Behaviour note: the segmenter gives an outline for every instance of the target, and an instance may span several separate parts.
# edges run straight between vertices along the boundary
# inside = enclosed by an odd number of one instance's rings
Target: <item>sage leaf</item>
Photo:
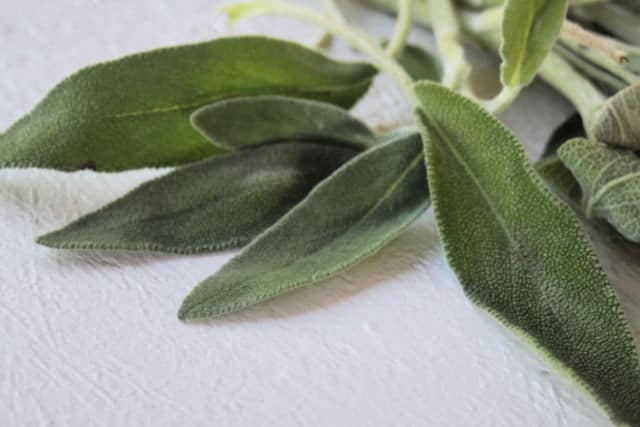
[[[181,168],[169,174],[143,184],[117,201],[83,217],[62,229],[38,238],[38,243],[55,248],[66,249],[135,250],[177,253],[193,253],[240,247],[271,225],[306,196],[313,187],[359,151],[350,148],[309,143],[303,144],[293,142],[258,147],[252,150],[244,150],[226,156],[214,157]]]
[[[278,94],[322,100],[346,107],[350,106],[367,90],[376,71],[369,64],[337,62],[302,46],[286,41],[253,36],[218,39],[208,42],[156,50],[89,67],[70,76],[55,87],[33,111],[18,121],[0,137],[0,167],[38,167],[70,171],[87,168],[103,171],[117,171],[136,168],[180,165],[227,151],[210,143],[191,127],[189,117],[194,110],[218,100],[240,96]]]
[[[502,25],[502,42],[500,52],[502,60],[501,73],[501,81],[507,87],[514,89],[530,84],[559,35],[567,10],[567,0],[507,0],[504,9]]]
[[[426,80],[433,81],[440,81],[442,76],[443,70],[441,62],[432,54],[418,46],[407,43],[399,53],[396,59],[414,81]]]
[[[574,214],[544,186],[527,160],[524,150],[512,134],[477,104],[443,87],[430,83],[417,83],[414,91],[420,102],[418,113],[425,143],[425,155],[436,221],[448,261],[471,300],[488,311],[533,346],[555,366],[559,367],[608,410],[615,420],[632,424],[640,424],[640,361],[629,327],[611,286]]]
[[[577,213],[582,213],[580,205],[581,195],[581,190],[579,185],[572,173],[564,164],[560,158],[556,155],[552,155],[543,159],[535,164],[535,169],[549,189],[559,198],[565,202]]]
[[[297,206],[257,238],[218,272],[201,283],[186,297],[179,311],[179,319],[188,320],[209,318],[239,310],[297,288],[333,276],[374,253],[395,237],[428,207],[429,202],[420,137],[415,133],[376,146],[353,159],[320,184]]]
[[[598,141],[629,148],[636,150],[640,150],[640,83],[624,89],[613,96],[609,98],[596,117],[594,125],[594,136]]]
[[[315,141],[330,142],[364,148],[371,145],[376,138],[366,125],[352,116],[346,111],[331,104],[296,98],[277,96],[262,96],[236,98],[222,101],[203,107],[194,112],[191,118],[194,127],[213,143],[231,149],[286,140]]]
[[[581,138],[577,138],[566,143],[559,149],[559,156],[563,162],[572,172],[579,183],[582,190],[584,211],[587,218],[597,217],[605,219],[621,234],[626,238],[634,242],[640,242],[640,159],[634,152],[624,149],[617,149],[602,143],[594,142]]]

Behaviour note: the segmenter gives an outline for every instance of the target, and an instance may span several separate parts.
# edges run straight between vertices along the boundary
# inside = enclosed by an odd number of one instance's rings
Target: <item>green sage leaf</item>
[[[415,133],[375,147],[353,159],[316,187],[307,198],[261,235],[214,275],[197,286],[184,300],[178,315],[182,319],[200,319],[213,317],[239,310],[299,287],[333,276],[374,253],[396,236],[425,210],[429,203],[420,137]]]
[[[567,0],[507,0],[504,9],[502,25],[502,43],[500,51],[503,62],[501,68],[501,80],[504,85],[511,88],[516,88],[528,85],[535,77],[539,68],[558,37],[566,14],[567,6]]]
[[[426,80],[433,81],[440,81],[442,76],[443,70],[442,65],[438,58],[419,46],[407,43],[399,53],[396,59],[414,81]],[[386,46],[386,42],[383,44]]]
[[[116,171],[136,168],[180,165],[226,151],[209,143],[190,126],[189,117],[194,110],[218,100],[240,96],[278,94],[316,99],[347,107],[353,104],[368,88],[376,70],[368,64],[337,62],[307,48],[290,42],[262,37],[247,36],[219,39],[203,43],[156,50],[85,68],[69,77],[54,88],[36,108],[0,136],[0,167],[38,167],[70,171],[87,168],[103,171]]]
[[[632,336],[622,310],[588,240],[571,210],[552,195],[542,183],[528,162],[524,150],[512,134],[474,102],[435,84],[420,83],[415,86],[415,94],[422,103],[418,112],[425,142],[425,155],[436,221],[448,261],[470,299],[489,312],[535,347],[554,365],[558,366],[603,405],[616,420],[636,424],[640,422],[640,362]]]
[[[594,142],[581,138],[577,138],[566,143],[559,149],[559,156],[563,162],[571,171],[579,183],[582,190],[584,210],[587,218],[598,217],[605,219],[627,239],[636,242],[640,242],[640,159],[634,152],[624,149],[617,149],[602,143]]]
[[[376,138],[366,125],[352,116],[346,111],[331,104],[296,98],[277,96],[262,96],[236,98],[222,101],[200,108],[191,117],[194,127],[213,143],[231,149],[286,140],[317,141],[351,145],[362,148],[369,147]]]
[[[640,84],[626,88],[609,98],[598,114],[595,121],[594,128],[594,135],[597,140],[611,144],[638,150],[640,149]]]
[[[62,229],[38,238],[38,243],[54,248],[69,249],[137,250],[179,253],[193,253],[239,247],[247,243],[277,220],[306,196],[313,187],[359,151],[350,148],[309,143],[282,143],[245,150],[225,156],[215,157],[181,168],[169,174],[143,184],[117,201],[83,217]]]

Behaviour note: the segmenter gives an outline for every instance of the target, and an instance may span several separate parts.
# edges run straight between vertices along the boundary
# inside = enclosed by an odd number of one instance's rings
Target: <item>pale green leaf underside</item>
[[[563,162],[573,173],[580,185],[583,196],[583,205],[587,217],[595,216],[605,219],[626,238],[635,242],[640,242],[640,159],[634,152],[624,149],[617,149],[602,143],[594,142],[579,138],[568,142],[560,148],[559,155]]]
[[[265,146],[209,159],[187,166],[142,185],[118,200],[93,213],[88,214],[62,229],[38,238],[38,243],[54,248],[67,249],[134,250],[179,253],[192,253],[240,247],[270,226],[307,195],[316,184],[358,153],[354,148],[292,142]]]
[[[597,140],[611,144],[631,148],[635,150],[640,150],[640,84],[629,87],[619,92],[607,100],[597,117],[594,127],[594,135]]]
[[[320,141],[324,143],[343,144],[363,148],[370,146],[375,140],[375,136],[366,125],[352,116],[345,110],[331,104],[316,101],[280,96],[261,96],[236,98],[222,101],[200,108],[191,117],[194,127],[213,143],[231,149],[289,140],[310,141]]]
[[[436,220],[447,258],[468,296],[523,337],[591,393],[611,414],[614,419],[638,424],[640,416],[640,365],[635,345],[621,308],[588,240],[571,210],[548,191],[529,164],[524,151],[513,135],[475,103],[438,85],[422,83],[416,85],[416,94],[422,102],[419,114],[423,125],[428,173]]]
[[[214,101],[233,97],[275,94],[314,99],[349,107],[367,90],[376,71],[368,64],[337,62],[295,43],[262,37],[245,36],[218,39],[208,42],[155,50],[88,67],[72,75],[56,86],[32,112],[18,121],[0,137],[0,167],[39,167],[70,171],[87,168],[103,171],[115,171],[145,167],[173,166],[190,162],[227,151],[211,144],[191,127],[189,119],[193,111]]]
[[[236,311],[297,288],[335,275],[377,251],[417,218],[428,207],[429,201],[420,137],[415,133],[377,146],[353,159],[320,184],[298,205],[274,225],[262,234],[213,276],[200,283],[185,299],[179,311],[180,319],[200,319],[213,317]]]
[[[567,0],[508,0],[505,5],[502,26],[502,43],[500,51],[503,62],[501,69],[501,80],[505,86],[512,88],[528,85],[533,79],[542,63],[558,37],[565,17],[567,6]]]

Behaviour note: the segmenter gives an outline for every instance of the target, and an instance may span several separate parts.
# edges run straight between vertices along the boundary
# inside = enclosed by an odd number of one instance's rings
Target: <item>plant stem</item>
[[[351,27],[345,22],[320,14],[314,9],[285,1],[271,0],[252,0],[231,4],[222,8],[232,22],[245,17],[265,14],[290,16],[314,24],[343,39],[364,54],[368,56],[371,61],[378,69],[387,73],[397,82],[401,90],[405,93],[412,105],[417,105],[418,101],[413,92],[413,81],[404,69],[374,40],[366,33],[358,29]]]
[[[571,101],[580,114],[588,134],[592,135],[596,115],[598,111],[606,101],[606,97],[586,78],[578,72],[566,61],[553,51],[548,54],[539,71],[540,76],[555,89]],[[495,24],[494,10],[477,14],[465,15],[464,22],[468,30],[496,52],[500,47],[500,37],[499,28]]]
[[[627,9],[621,5],[613,4],[595,4],[591,5],[586,5],[571,11],[579,20],[598,24],[611,33],[627,42],[635,44],[640,44],[640,25],[638,25],[640,18],[640,14]]]
[[[583,28],[577,24],[568,20],[564,23],[560,38],[561,43],[565,44],[578,55],[583,57],[589,61],[602,68],[618,78],[630,84],[640,81],[640,77],[626,67],[630,55],[635,55],[640,57],[640,52],[634,47],[620,43],[610,38],[596,34]]]
[[[467,82],[471,72],[471,68],[466,60],[464,50],[462,44],[463,37],[456,11],[451,0],[430,0],[429,5],[429,12],[432,22],[432,26],[439,52],[444,64],[444,71],[442,84],[454,90],[458,90]]]
[[[404,47],[412,26],[411,0],[398,0],[398,11],[394,33],[388,44],[386,51],[387,54],[392,57],[397,57]]]

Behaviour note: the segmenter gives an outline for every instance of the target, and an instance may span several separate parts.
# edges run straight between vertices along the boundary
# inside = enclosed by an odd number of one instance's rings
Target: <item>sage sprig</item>
[[[38,239],[41,244],[61,249],[124,250],[187,253],[244,247],[232,260],[193,289],[177,312],[182,320],[202,320],[241,310],[294,289],[334,276],[382,249],[433,203],[436,223],[449,265],[471,300],[494,315],[594,398],[617,424],[640,425],[640,359],[626,317],[578,219],[599,217],[613,225],[598,232],[619,233],[631,242],[640,242],[640,157],[640,98],[637,86],[640,13],[633,1],[371,0],[366,3],[400,13],[392,35],[381,40],[353,26],[332,1],[321,11],[285,0],[245,0],[223,7],[231,22],[262,14],[282,14],[307,21],[354,46],[371,62],[346,63],[332,59],[313,49],[283,40],[241,36],[143,53],[86,68],[63,81],[30,113],[0,135],[0,167],[38,167],[69,171],[90,168],[101,172],[170,165],[178,168],[137,188],[120,199]],[[509,107],[526,85],[539,75],[573,103],[578,113],[555,131],[540,162],[530,165],[518,140],[491,114]],[[364,120],[357,119],[347,110],[365,94],[378,71],[390,74],[414,108],[414,125],[377,136]],[[463,54],[466,41],[487,46],[500,56],[502,91],[492,100],[478,99],[470,82],[470,66]],[[438,47],[437,55],[406,42],[413,22],[433,27]]]

